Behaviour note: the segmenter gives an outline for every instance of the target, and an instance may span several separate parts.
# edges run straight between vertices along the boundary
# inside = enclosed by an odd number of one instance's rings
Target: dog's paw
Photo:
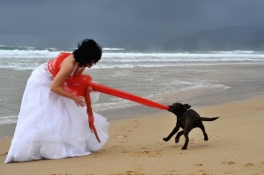
[[[166,142],[170,140],[167,138],[163,138],[163,142],[164,141]]]
[[[179,141],[179,139],[177,137],[175,140],[175,143],[178,143]]]
[[[204,137],[204,141],[208,141],[209,140],[207,136],[205,139]]]
[[[187,147],[183,147],[180,149],[184,150],[187,150]]]

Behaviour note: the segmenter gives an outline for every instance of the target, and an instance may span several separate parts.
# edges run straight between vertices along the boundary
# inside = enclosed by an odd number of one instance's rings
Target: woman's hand
[[[82,107],[86,106],[86,102],[84,97],[82,96],[75,96],[72,98],[78,107],[82,106],[80,107]]]

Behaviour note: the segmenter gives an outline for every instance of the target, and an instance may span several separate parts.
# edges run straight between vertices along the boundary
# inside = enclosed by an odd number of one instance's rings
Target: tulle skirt
[[[101,143],[99,143],[89,127],[87,115],[86,111],[86,107],[78,107],[73,100],[60,96],[50,91],[50,85],[52,81],[49,73],[45,69],[44,65],[42,65],[35,70],[34,70],[28,80],[22,100],[21,107],[14,136],[5,163],[21,161],[29,161],[43,159],[59,159],[63,158],[88,155],[95,151],[99,150],[108,141],[108,133],[107,131],[109,124],[104,117],[94,112],[94,123],[98,133]],[[93,102],[99,98],[99,93],[93,92],[92,91],[91,96]]]

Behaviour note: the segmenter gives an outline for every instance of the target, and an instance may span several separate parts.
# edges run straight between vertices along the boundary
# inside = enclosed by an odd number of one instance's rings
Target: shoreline
[[[92,76],[94,80],[106,85],[135,94],[142,97],[149,98],[154,101],[167,105],[171,104],[177,101],[184,103],[188,103],[192,105],[204,105],[222,103],[241,99],[241,95],[245,98],[255,95],[254,92],[261,93],[264,86],[263,69],[261,64],[253,64],[215,65],[204,65],[198,66],[196,65],[168,67],[166,68],[162,67],[157,69],[155,68],[142,68],[138,67],[131,69],[127,69],[123,68],[98,70],[99,69],[92,69],[86,72]],[[19,71],[0,68],[0,82],[5,82],[0,85],[0,117],[11,116],[16,116],[19,112],[21,101],[28,78],[32,71],[30,70]],[[111,113],[111,108],[115,108],[121,106],[125,107],[115,110],[118,116],[118,110],[131,110],[123,104],[119,104],[120,100],[107,95],[102,94],[99,101],[95,105],[94,110],[99,113],[107,117],[108,111]],[[109,108],[106,112],[100,109]],[[131,107],[132,110],[137,108]]]
[[[36,175],[50,175],[68,174],[75,175],[79,174],[126,175],[141,175],[170,174],[174,175],[181,174],[205,175],[216,174],[262,174],[264,170],[264,151],[262,147],[264,144],[262,127],[264,111],[264,94],[239,101],[230,102],[211,106],[193,107],[200,115],[208,117],[220,116],[220,119],[212,122],[204,122],[205,128],[209,137],[209,141],[205,143],[200,129],[193,129],[189,135],[190,141],[187,150],[180,150],[184,142],[183,136],[179,143],[175,144],[172,138],[169,142],[163,142],[162,138],[168,135],[175,125],[176,120],[174,115],[165,111],[154,114],[144,116],[140,115],[139,118],[115,121],[111,122],[109,130],[109,140],[102,149],[89,156],[70,158],[55,160],[46,160],[18,163],[4,164],[6,153],[10,145],[11,137],[5,138],[0,138],[0,174],[6,175],[10,174],[15,175],[19,174]]]
[[[181,92],[180,96],[186,95],[185,99],[173,101],[174,100],[168,100],[171,101],[167,104],[160,102],[165,105],[171,104],[175,102],[186,103],[190,104],[194,108],[202,108],[215,106],[222,105],[226,105],[237,102],[250,100],[256,98],[260,96],[264,96],[264,94],[259,91],[248,93],[241,95],[240,91],[234,92],[234,89],[231,90],[231,92],[225,90],[222,95],[212,96],[208,96],[203,94],[202,96],[197,97],[197,91]],[[111,122],[127,121],[125,120],[139,119],[143,117],[160,114],[164,112],[164,110],[157,109],[142,105],[134,106],[103,111],[95,112],[107,118],[108,122],[113,123]],[[10,124],[0,125],[0,138],[13,137],[14,131],[15,131],[16,123],[12,123]],[[179,95],[179,93],[177,92],[171,95],[171,97]],[[230,94],[234,95],[231,97],[228,95]],[[188,101],[193,101],[193,103],[189,103]],[[190,100],[191,98],[196,100]]]

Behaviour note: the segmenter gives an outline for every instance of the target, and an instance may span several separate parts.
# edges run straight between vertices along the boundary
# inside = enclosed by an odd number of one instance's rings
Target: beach
[[[161,139],[167,136],[175,126],[176,116],[170,112],[146,106],[101,94],[99,101],[93,105],[94,111],[104,116],[110,122],[109,133],[109,140],[102,149],[88,156],[79,157],[56,160],[49,160],[4,164],[5,159],[8,152],[15,129],[17,118],[24,89],[34,66],[41,64],[46,60],[33,58],[26,58],[31,61],[22,65],[23,60],[18,58],[13,60],[6,58],[1,59],[0,78],[0,175],[111,175],[202,175],[243,174],[260,175],[264,174],[264,150],[263,129],[264,101],[263,54],[242,54],[233,56],[238,53],[214,55],[210,53],[205,55],[197,54],[184,54],[174,59],[179,54],[169,55],[158,54],[146,55],[138,54],[130,56],[123,53],[111,56],[111,66],[107,61],[108,57],[104,58],[101,65],[106,67],[96,67],[86,72],[92,76],[95,81],[116,88],[141,96],[165,105],[169,105],[175,102],[187,103],[203,117],[221,117],[213,122],[204,122],[205,127],[209,140],[204,142],[202,133],[200,129],[194,129],[189,133],[190,141],[187,150],[181,150],[185,139],[182,135],[179,143],[175,143],[173,138],[166,143]],[[116,67],[115,63],[119,63],[120,67]],[[33,65],[34,60],[39,64]],[[123,55],[125,59],[118,59]],[[138,58],[138,63],[133,62]],[[157,56],[157,62],[153,63]],[[23,70],[23,66],[29,68]],[[120,63],[127,60],[124,64]]]
[[[195,175],[226,174],[245,174],[260,175],[264,173],[264,144],[263,135],[264,95],[256,97],[244,100],[231,102],[219,105],[195,108],[200,115],[208,117],[219,116],[218,120],[210,122],[204,122],[205,127],[209,137],[208,142],[203,140],[202,132],[198,129],[191,130],[190,136],[190,142],[187,150],[181,150],[184,140],[183,136],[179,143],[175,144],[173,138],[167,142],[163,142],[162,138],[168,135],[175,125],[176,119],[174,115],[165,111],[157,113],[153,115],[141,116],[137,118],[111,122],[109,130],[110,138],[106,145],[100,150],[89,156],[71,158],[56,160],[44,160],[29,162],[4,164],[5,157],[10,145],[11,137],[0,138],[0,173],[2,175],[60,175],[111,175],[154,175],[158,174],[165,175],[191,174]]]

